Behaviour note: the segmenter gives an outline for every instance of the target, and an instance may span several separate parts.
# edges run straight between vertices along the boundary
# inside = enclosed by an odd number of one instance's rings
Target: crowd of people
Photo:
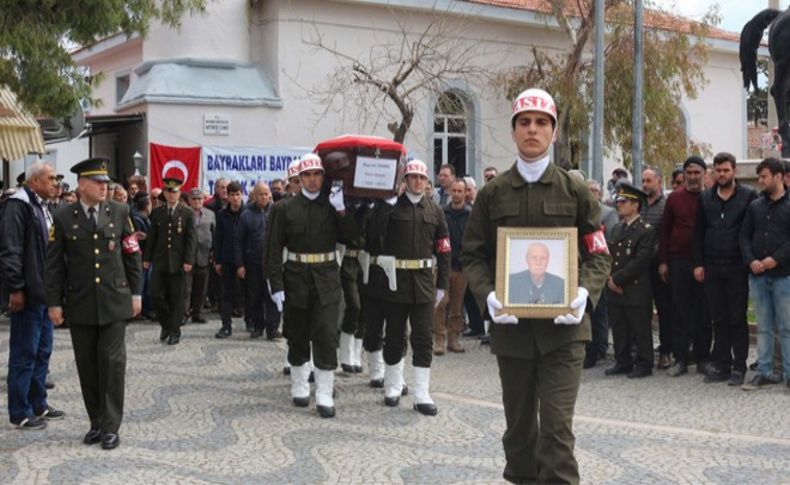
[[[462,337],[477,338],[497,355],[507,427],[503,441],[507,458],[506,480],[579,480],[570,425],[582,368],[592,368],[609,353],[611,331],[614,364],[604,374],[646,378],[657,367],[678,378],[693,365],[708,383],[723,382],[751,391],[790,380],[790,171],[784,161],[766,158],[756,168],[760,193],[737,180],[737,160],[730,153],[717,153],[711,165],[693,155],[668,177],[673,191],[664,194],[664,174],[652,166],[641,173],[641,188],[631,184],[629,172],[618,168],[605,188],[576,170],[566,171],[550,162],[549,148],[557,133],[556,107],[548,92],[531,88],[515,101],[510,125],[519,156],[512,168],[502,174],[487,166],[480,192],[473,177],[459,175],[452,164],[440,165],[434,189],[425,162],[409,160],[395,195],[388,199],[354,200],[326,182],[322,159],[311,153],[289,164],[286,179],[256,184],[245,202],[240,183],[221,179],[210,197],[199,189],[182,192],[182,179],[166,176],[161,187],[147,191],[144,177],[132,177],[122,185],[109,180],[107,159],[91,158],[73,166],[80,188],[72,192],[46,161],[30,164],[17,190],[5,192],[0,211],[0,293],[11,320],[8,389],[10,423],[24,429],[40,429],[65,414],[48,404],[46,380],[54,326],[69,325],[90,428],[83,442],[113,449],[120,443],[125,367],[125,324],[132,319],[159,321],[161,342],[179,345],[184,324],[206,324],[206,310],[219,311],[221,324],[214,337],[225,340],[234,334],[233,318],[242,318],[250,339],[287,340],[284,373],[290,376],[293,406],[309,407],[312,381],[317,414],[326,418],[335,417],[334,380],[338,365],[346,376],[363,372],[363,351],[367,353],[370,386],[384,390],[384,405],[398,407],[401,396],[410,395],[415,411],[431,417],[439,411],[429,392],[432,357],[465,352]],[[546,272],[550,252],[545,244],[532,244],[526,251],[523,289],[529,300],[569,309],[550,318],[508,315],[506,302],[520,297],[495,293],[498,228],[575,227],[578,234],[578,292],[566,295],[564,281]],[[749,300],[757,319],[757,372],[747,381]],[[413,374],[410,389],[406,384],[403,364],[411,347]],[[659,346],[654,350],[652,322],[657,318]]]

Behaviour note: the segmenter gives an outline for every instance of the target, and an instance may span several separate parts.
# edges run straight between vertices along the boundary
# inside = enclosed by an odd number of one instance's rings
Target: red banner
[[[201,152],[201,147],[174,147],[150,143],[150,174],[151,188],[163,188],[163,178],[174,177],[185,181],[181,191],[188,191],[193,188],[199,188]]]

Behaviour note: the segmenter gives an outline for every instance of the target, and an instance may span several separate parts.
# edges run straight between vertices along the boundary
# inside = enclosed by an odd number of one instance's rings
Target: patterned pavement
[[[185,327],[182,343],[171,348],[158,343],[158,325],[136,323],[128,326],[126,408],[119,449],[108,451],[80,444],[88,425],[81,399],[68,331],[56,331],[50,378],[58,385],[50,394],[50,404],[68,413],[65,420],[50,423],[46,430],[25,432],[0,425],[0,484],[59,483],[254,483],[277,484],[355,483],[500,483],[504,462],[500,439],[504,425],[496,363],[492,355],[473,341],[464,341],[468,353],[434,358],[431,391],[440,409],[437,418],[424,417],[412,410],[410,398],[403,398],[399,408],[385,408],[381,391],[367,387],[367,377],[336,375],[338,418],[321,420],[313,408],[294,408],[290,403],[288,378],[282,375],[285,344],[249,339],[237,319],[233,338],[222,341],[213,338],[218,322]],[[603,376],[604,364],[584,372],[575,421],[576,447],[583,482],[593,484],[705,483],[758,484],[790,483],[790,393],[784,385],[750,393],[721,384],[705,384],[697,373],[671,379],[659,370],[653,377],[637,381]],[[8,322],[0,319],[0,365],[5,367],[8,356]],[[4,398],[0,410],[7,417]]]

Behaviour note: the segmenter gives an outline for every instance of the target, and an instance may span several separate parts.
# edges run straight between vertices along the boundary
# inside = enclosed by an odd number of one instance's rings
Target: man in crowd
[[[629,181],[630,177],[629,173],[623,168],[619,167],[613,170],[611,179],[607,183],[607,190],[610,196],[610,201],[614,200],[617,188],[617,184],[622,180]]]
[[[463,301],[467,286],[462,270],[460,258],[463,236],[472,207],[466,202],[467,185],[464,179],[458,178],[451,184],[450,203],[443,208],[449,235],[451,247],[451,259],[449,279],[449,289],[434,311],[433,332],[433,354],[439,356],[444,355],[446,349],[451,352],[458,353],[465,352],[459,341],[459,337],[464,328],[463,309]]]
[[[606,375],[626,374],[630,378],[642,378],[652,374],[653,363],[653,351],[651,322],[652,318],[652,294],[648,272],[655,245],[656,236],[653,228],[640,218],[640,208],[647,202],[647,194],[627,182],[620,182],[615,201],[618,214],[621,220],[612,231],[608,244],[612,251],[612,261],[611,274],[607,281],[607,290],[608,312],[612,330],[616,364],[605,371]],[[632,346],[636,348],[636,357],[632,356]]]
[[[346,213],[342,189],[335,187],[327,194],[322,189],[324,181],[324,169],[320,158],[314,154],[306,154],[300,164],[301,194],[284,200],[273,208],[270,228],[271,234],[266,261],[266,275],[269,280],[272,298],[280,311],[284,310],[284,328],[288,342],[292,399],[295,406],[304,407],[309,405],[309,385],[311,346],[315,363],[315,402],[320,417],[329,418],[335,416],[334,396],[334,371],[337,366],[337,352],[338,343],[337,326],[339,311],[341,281],[335,254],[336,245],[341,239],[348,240],[358,238],[358,229],[352,217]],[[283,249],[288,252],[283,262]]]
[[[657,369],[667,369],[671,366],[672,343],[672,309],[669,285],[660,278],[658,270],[659,262],[659,253],[658,236],[660,232],[662,219],[666,202],[666,198],[663,193],[661,172],[656,168],[646,168],[642,174],[642,190],[647,194],[647,202],[642,205],[641,214],[643,220],[653,228],[657,237],[655,239],[656,243],[651,260],[650,275],[653,298],[659,321],[659,357],[656,365]]]
[[[572,431],[572,418],[580,381],[585,342],[590,339],[590,326],[586,309],[594,307],[609,272],[609,257],[604,235],[600,228],[600,209],[587,187],[550,162],[551,143],[556,139],[557,111],[552,97],[541,89],[529,89],[520,94],[515,101],[511,119],[512,137],[517,149],[517,159],[513,167],[486,184],[478,194],[465,234],[461,259],[468,282],[479,302],[485,303],[491,321],[491,348],[497,359],[502,387],[506,424],[503,440],[506,462],[503,478],[512,482],[579,483],[578,465],[573,453],[575,440]],[[497,227],[574,227],[578,227],[579,245],[579,290],[570,303],[572,313],[560,315],[553,319],[521,319],[499,312],[503,306],[495,294]]]
[[[78,175],[80,201],[64,208],[54,214],[47,256],[46,300],[50,319],[57,326],[63,323],[64,317],[68,319],[79,379],[85,405],[90,421],[90,429],[82,441],[88,445],[100,443],[103,449],[115,449],[120,443],[119,432],[123,414],[126,358],[125,339],[126,322],[140,313],[142,282],[139,249],[129,217],[129,206],[107,201],[108,159],[94,158],[76,164],[70,171]]]
[[[148,235],[146,247],[143,256],[143,267],[147,269],[152,266],[150,282],[155,311],[161,328],[160,341],[167,341],[168,345],[179,344],[181,333],[180,328],[184,317],[186,276],[194,267],[197,242],[193,210],[180,202],[182,180],[174,177],[164,179],[166,204],[153,210],[151,217],[151,229]]]
[[[476,183],[473,177],[469,176],[466,176],[462,178],[466,185],[465,201],[467,205],[472,206],[476,197],[477,193],[477,188]]]
[[[151,199],[147,193],[138,191],[135,195],[131,209],[130,217],[135,231],[135,235],[142,253],[144,253],[147,242],[148,235],[151,229],[150,217],[152,210],[152,203]],[[137,319],[148,319],[152,317],[153,304],[152,304],[149,284],[151,267],[143,270],[142,310]]]
[[[740,231],[748,207],[757,196],[753,189],[736,181],[736,158],[731,154],[722,152],[716,155],[713,160],[716,177],[716,183],[700,195],[694,230],[693,254],[694,258],[694,279],[703,285],[715,336],[712,354],[712,360],[704,382],[718,382],[729,380],[730,385],[739,386],[744,383],[749,343],[747,312],[749,295],[747,267],[744,265],[739,243]]]
[[[228,195],[227,188],[230,182],[228,179],[224,177],[216,180],[214,187],[214,194],[204,202],[205,206],[214,212],[216,220],[219,221],[220,212],[228,206]],[[209,277],[208,298],[213,308],[219,307],[223,292],[221,277],[215,269],[216,265],[210,269]]]
[[[595,367],[599,359],[605,359],[608,348],[609,334],[608,308],[606,291],[603,290],[591,316],[591,341],[585,345],[585,358],[583,364],[583,369]],[[602,223],[607,241],[611,236],[612,230],[619,221],[617,210],[603,203],[601,185],[595,180],[586,180],[587,185],[596,200],[601,211]]]
[[[439,186],[433,193],[433,200],[441,206],[445,206],[449,203],[451,186],[456,176],[456,171],[454,166],[450,164],[443,164],[438,172],[437,181]]]
[[[55,196],[57,184],[53,168],[49,164],[38,161],[31,164],[26,171],[26,185],[3,203],[0,212],[0,307],[9,309],[10,316],[9,353],[7,383],[9,416],[11,424],[21,429],[43,429],[46,425],[46,420],[63,419],[64,413],[49,406],[47,401],[46,380],[53,343],[53,325],[47,313],[45,286],[46,251],[52,227],[52,218],[46,202]]]
[[[750,382],[742,386],[746,390],[755,390],[781,382],[781,377],[774,374],[772,367],[774,351],[774,330],[779,331],[783,361],[783,373],[789,390],[790,388],[790,312],[790,217],[790,197],[783,183],[785,168],[781,160],[769,158],[762,161],[757,167],[758,181],[762,194],[751,203],[745,215],[740,234],[740,245],[743,258],[750,271],[749,281],[750,295],[754,303],[757,320],[757,342],[758,364],[757,373]]]
[[[272,195],[272,201],[277,201],[285,195],[284,182],[282,179],[274,179],[271,183],[270,191]]]
[[[485,168],[483,172],[484,182],[487,183],[491,181],[498,175],[498,171],[495,167],[491,166]]]
[[[271,211],[271,192],[266,182],[258,182],[254,187],[253,191],[255,203],[244,210],[240,216],[239,235],[235,242],[236,246],[236,255],[234,259],[242,264],[235,270],[238,277],[245,280],[246,295],[245,300],[245,318],[252,329],[249,336],[254,339],[260,338],[266,332],[268,340],[280,339],[281,335],[278,330],[280,314],[270,296],[265,282],[263,260],[267,228],[267,221]]]
[[[674,169],[671,175],[672,187],[673,191],[677,190],[683,187],[685,182],[684,169],[681,167],[677,167],[679,168]]]
[[[662,280],[669,283],[673,308],[672,343],[675,361],[669,371],[669,376],[676,377],[686,373],[690,355],[689,346],[692,341],[698,373],[704,373],[709,360],[712,333],[703,285],[694,279],[693,268],[694,264],[692,251],[694,226],[697,214],[698,198],[702,191],[706,164],[704,160],[697,156],[691,156],[684,162],[683,169],[685,186],[672,192],[667,199],[660,229],[659,254],[659,274]]]
[[[221,279],[221,297],[220,310],[222,325],[219,331],[215,334],[216,338],[223,339],[232,336],[232,320],[236,288],[237,269],[242,265],[242,261],[237,259],[238,255],[236,249],[240,235],[241,216],[243,209],[242,189],[240,184],[234,181],[228,184],[226,191],[227,206],[218,213],[213,249],[214,261],[214,269]]]
[[[434,308],[441,302],[449,285],[450,262],[452,249],[443,210],[434,202],[423,195],[428,175],[427,166],[421,160],[412,160],[406,164],[404,175],[407,190],[398,198],[389,199],[376,216],[382,219],[383,235],[382,257],[394,258],[397,286],[394,291],[390,288],[383,295],[383,311],[386,321],[384,353],[385,367],[385,405],[398,406],[403,387],[403,371],[407,320],[411,328],[410,338],[413,355],[412,360],[414,374],[413,391],[413,408],[421,413],[430,416],[436,415],[438,410],[429,393],[433,319]],[[435,255],[437,263],[436,279],[434,281],[433,260]]]
[[[190,191],[190,198],[189,202],[195,222],[196,234],[196,243],[195,264],[190,272],[186,274],[185,308],[193,323],[202,324],[207,322],[201,313],[206,300],[212,255],[211,255],[216,219],[214,212],[204,206],[204,194],[199,188],[195,188]]]

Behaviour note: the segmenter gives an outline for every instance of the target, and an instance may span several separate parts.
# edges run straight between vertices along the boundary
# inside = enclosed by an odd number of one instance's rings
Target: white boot
[[[333,395],[334,371],[317,369],[314,371],[316,384],[315,397],[317,409],[321,417],[335,417],[335,411]]]
[[[403,380],[403,372],[404,362],[402,358],[396,365],[386,365],[385,368],[384,384],[385,392],[385,404],[388,406],[393,407],[398,405],[402,390]]]
[[[354,338],[352,334],[341,332],[339,342],[339,358],[342,370],[348,374],[354,373],[354,360],[353,356],[354,346]]]
[[[370,387],[377,388],[384,388],[385,364],[383,358],[383,350],[374,351],[369,353],[369,363],[370,383]]]
[[[362,373],[363,370],[362,365],[362,353],[363,339],[356,339],[355,337],[354,342],[354,348],[353,352],[352,357],[354,368],[354,373]]]
[[[291,393],[294,405],[301,407],[305,407],[309,405],[310,386],[308,381],[310,372],[309,365],[306,363],[300,366],[293,366],[289,367],[291,371],[290,373],[291,381]]]
[[[436,415],[438,410],[430,396],[428,391],[430,382],[430,368],[424,367],[418,367],[414,367],[413,397],[414,409],[425,415],[432,416]]]

